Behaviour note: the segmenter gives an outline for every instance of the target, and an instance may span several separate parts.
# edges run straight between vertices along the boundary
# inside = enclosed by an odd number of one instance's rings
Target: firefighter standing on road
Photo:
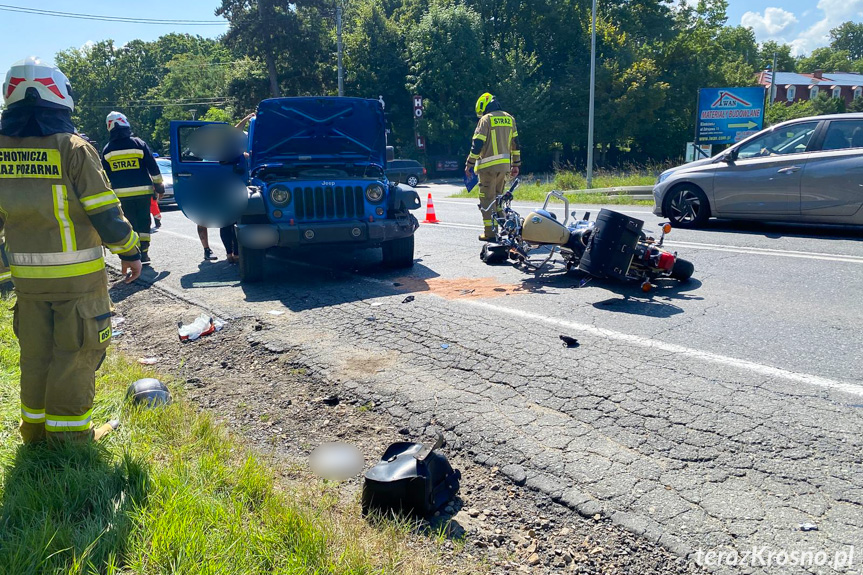
[[[20,344],[22,438],[29,443],[46,439],[92,439],[91,415],[95,391],[95,372],[102,362],[111,339],[111,308],[102,245],[119,255],[128,283],[140,275],[141,266],[137,235],[123,215],[120,204],[103,171],[97,150],[74,132],[71,116],[74,105],[69,82],[60,70],[31,56],[12,65],[1,88],[6,107],[0,118],[0,232],[5,233],[5,249],[17,297],[12,325]]]
[[[475,109],[479,119],[472,140],[471,150],[466,162],[465,173],[470,179],[474,170],[478,174],[479,180],[480,210],[482,214],[484,231],[479,241],[489,241],[494,239],[492,224],[492,216],[496,210],[493,203],[495,198],[503,192],[507,174],[517,178],[521,159],[515,118],[504,111],[492,94],[484,93],[477,101]]]
[[[120,112],[112,112],[105,118],[110,139],[102,151],[102,162],[117,196],[122,203],[123,211],[140,238],[141,261],[144,265],[149,263],[150,230],[150,201],[154,194],[160,199],[164,194],[164,187],[161,173],[149,147],[145,142],[131,134],[131,128],[127,118]]]

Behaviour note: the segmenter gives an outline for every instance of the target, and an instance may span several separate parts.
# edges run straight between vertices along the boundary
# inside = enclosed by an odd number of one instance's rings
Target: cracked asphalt
[[[293,351],[309,369],[341,389],[375,402],[414,434],[444,429],[448,440],[517,482],[545,493],[583,515],[608,514],[614,522],[692,560],[714,550],[744,554],[755,546],[780,551],[843,552],[855,546],[854,564],[804,568],[785,563],[708,566],[712,571],[734,573],[863,573],[863,346],[859,332],[863,319],[863,231],[841,228],[717,222],[700,231],[673,230],[667,245],[695,264],[694,280],[683,285],[669,279],[648,295],[635,286],[594,280],[579,288],[581,278],[564,275],[559,265],[538,276],[506,265],[489,267],[479,261],[479,217],[473,200],[446,199],[451,187],[432,185],[418,189],[423,198],[432,190],[440,225],[422,225],[417,233],[416,266],[408,274],[381,270],[378,251],[297,255],[282,251],[268,257],[268,282],[240,286],[236,267],[221,261],[203,263],[194,227],[179,211],[165,212],[163,228],[153,235],[151,281],[229,317],[262,316],[276,327],[263,334],[269,347]],[[489,290],[453,298],[439,297],[438,282],[488,278]],[[646,206],[613,207],[646,221],[645,230],[658,230],[659,221]],[[579,347],[563,348],[559,334],[578,338]],[[224,258],[216,229],[210,231],[211,247]],[[572,207],[596,214],[600,206]],[[803,531],[800,524],[816,524],[817,530]]]

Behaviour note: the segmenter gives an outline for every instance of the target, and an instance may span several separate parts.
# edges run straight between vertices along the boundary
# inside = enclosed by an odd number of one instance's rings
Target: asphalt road
[[[374,401],[416,433],[445,428],[450,442],[474,452],[478,461],[501,466],[503,472],[586,514],[605,512],[622,525],[684,554],[763,545],[774,551],[811,550],[832,554],[857,545],[855,569],[757,566],[747,571],[762,573],[853,573],[863,569],[863,348],[859,331],[863,321],[863,231],[842,228],[717,222],[699,231],[673,230],[666,245],[696,265],[693,280],[684,285],[669,279],[648,295],[637,286],[593,280],[584,285],[557,266],[538,276],[507,265],[488,267],[478,259],[480,222],[475,200],[446,198],[453,187],[430,185],[419,188],[422,197],[432,190],[440,225],[423,224],[417,232],[416,265],[408,274],[381,270],[378,250],[353,253],[273,254],[267,259],[269,282],[240,286],[236,267],[226,264],[216,229],[209,236],[220,261],[203,263],[194,225],[178,211],[164,212],[164,226],[153,236],[151,280],[233,316],[257,315],[273,326],[267,333],[276,348],[290,349],[315,372],[343,388]],[[660,221],[644,205],[612,208],[645,221],[645,230],[658,231]],[[577,337],[580,347],[564,350],[558,335]],[[572,206],[572,210],[598,212],[600,206]],[[817,524],[818,531],[800,531],[803,523]],[[402,304],[407,293],[417,299]]]

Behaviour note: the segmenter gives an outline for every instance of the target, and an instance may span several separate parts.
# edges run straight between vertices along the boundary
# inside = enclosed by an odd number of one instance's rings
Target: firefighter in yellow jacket
[[[492,218],[495,211],[494,199],[503,192],[507,175],[514,177],[518,176],[521,159],[516,123],[513,116],[504,111],[492,94],[484,93],[477,101],[475,109],[479,120],[472,138],[471,150],[466,162],[465,172],[469,179],[475,170],[479,178],[480,210],[482,214],[484,233],[479,237],[480,241],[494,240]]]
[[[91,418],[95,389],[95,372],[103,360],[111,338],[111,302],[109,297],[102,244],[120,256],[122,269],[130,282],[141,273],[138,237],[127,220],[101,166],[99,155],[91,145],[75,134],[70,115],[74,107],[70,84],[60,70],[33,57],[14,63],[1,86],[6,108],[0,117],[0,228],[5,234],[5,250],[17,297],[12,324],[20,344],[22,438],[29,443],[46,439],[93,439]]]

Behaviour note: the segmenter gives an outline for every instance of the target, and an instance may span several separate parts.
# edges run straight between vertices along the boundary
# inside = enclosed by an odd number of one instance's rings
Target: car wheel
[[[266,250],[258,249],[252,249],[239,245],[239,262],[240,280],[244,283],[253,283],[262,281],[264,276],[264,266]]]
[[[383,262],[384,266],[390,268],[411,268],[414,264],[414,235],[406,237],[388,241],[382,244]]]
[[[412,175],[407,178],[406,182],[409,186],[414,187],[418,186],[419,181],[417,177]]]
[[[710,218],[710,207],[706,196],[700,188],[691,184],[685,184],[676,187],[667,192],[663,202],[663,212],[673,226],[686,229],[700,227]]]

